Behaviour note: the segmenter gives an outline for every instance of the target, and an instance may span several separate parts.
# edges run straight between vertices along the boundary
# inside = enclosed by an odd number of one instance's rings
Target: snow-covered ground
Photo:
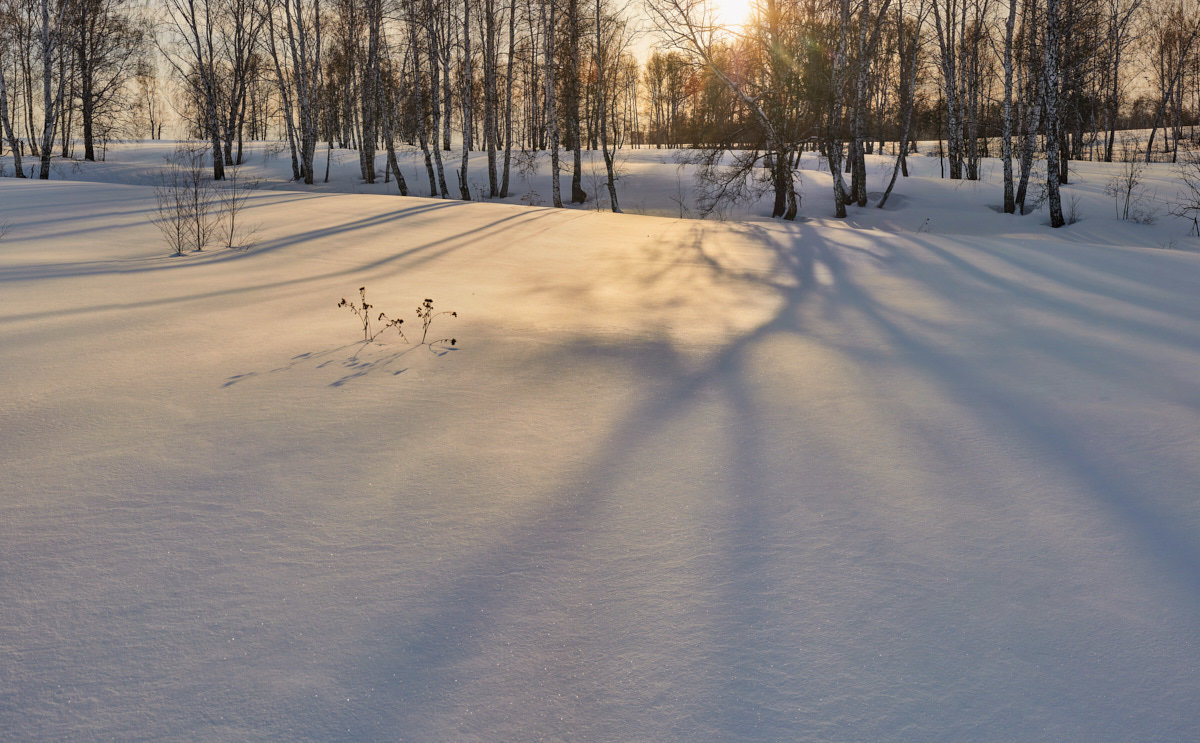
[[[805,160],[803,221],[675,219],[692,175],[660,150],[627,153],[621,187],[625,207],[655,216],[396,197],[394,185],[360,185],[353,153],[336,153],[331,184],[308,188],[288,183],[286,155],[254,149],[244,175],[264,181],[245,216],[259,227],[254,248],[171,256],[151,223],[153,173],[165,147],[117,147],[101,165],[60,164],[52,182],[0,179],[0,475],[0,739],[36,741],[1191,741],[1200,726],[1200,253],[1186,223],[1163,214],[1153,226],[1118,221],[1104,186],[1118,166],[1080,164],[1072,186],[1081,222],[1052,232],[1044,214],[1000,215],[997,163],[989,160],[984,184],[938,180],[936,160],[918,157],[887,207],[830,219],[828,176]],[[375,309],[409,318],[422,298],[459,315],[436,318],[430,336],[458,342],[411,345],[390,334],[364,344],[355,317],[336,303],[364,286]],[[1174,194],[1166,165],[1147,170],[1147,198]],[[550,189],[543,180],[514,178],[514,198]],[[888,160],[871,159],[872,191],[886,184]],[[422,194],[416,160],[406,155],[406,176]],[[764,201],[730,212],[732,218],[761,215]]]

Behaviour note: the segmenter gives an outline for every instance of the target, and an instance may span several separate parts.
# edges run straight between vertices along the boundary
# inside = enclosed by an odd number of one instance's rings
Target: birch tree
[[[42,69],[42,87],[43,125],[41,134],[39,179],[49,180],[53,142],[59,115],[62,109],[65,80],[62,75],[55,75],[57,56],[62,53],[64,29],[64,18],[68,5],[64,2],[59,2],[57,8],[51,9],[49,0],[41,0],[40,5],[41,17],[40,42]]]
[[[78,75],[77,95],[79,99],[85,160],[95,161],[96,122],[119,106],[127,84],[135,78],[145,43],[146,29],[132,16],[124,0],[75,0],[72,9],[70,36]]]
[[[562,208],[561,187],[559,178],[560,136],[558,117],[556,86],[557,77],[555,69],[554,42],[554,30],[556,23],[555,0],[540,0],[540,8],[542,16],[543,38],[543,49],[545,117],[551,163],[551,177],[552,203],[555,208]]]
[[[911,130],[917,83],[918,62],[921,46],[921,31],[930,5],[924,0],[920,0],[914,16],[911,20],[905,17],[903,0],[896,0],[897,51],[900,56],[899,93],[900,118],[901,122],[899,131],[898,154],[888,186],[876,207],[883,208],[887,201],[896,182],[898,172],[903,168],[907,177],[905,161],[911,136]]]
[[[470,10],[471,0],[464,0],[462,21],[463,59],[462,86],[460,96],[462,119],[462,151],[459,178],[459,186],[461,199],[468,202],[471,198],[468,177],[468,168],[473,132],[473,97],[472,50],[470,30]]]
[[[1017,0],[1008,0],[1008,9],[1005,25],[1004,48],[1002,59],[1004,72],[1003,102],[1001,146],[1001,155],[1003,174],[1003,212],[1007,214],[1015,213],[1016,209],[1013,175],[1013,123],[1014,107],[1013,103],[1014,59],[1014,33],[1016,26]]]
[[[1164,117],[1171,102],[1181,103],[1181,82],[1191,56],[1200,38],[1200,4],[1192,0],[1178,0],[1166,8],[1164,15],[1154,19],[1150,39],[1155,74],[1154,81],[1158,88],[1159,98],[1145,153],[1145,163],[1151,161],[1157,129],[1164,126]]]
[[[275,3],[276,27],[281,37],[280,42],[290,63],[289,75],[284,79],[290,80],[293,90],[291,97],[298,113],[296,129],[300,176],[307,186],[315,182],[315,151],[318,138],[319,116],[318,106],[321,81],[323,42],[322,33],[323,20],[320,0],[270,0]]]
[[[0,124],[3,128],[2,134],[8,141],[14,161],[14,175],[19,178],[25,178],[22,162],[21,144],[15,135],[13,130],[9,108],[8,87],[2,63],[0,63]]]
[[[722,67],[719,59],[717,38],[720,28],[711,15],[711,9],[699,0],[655,0],[647,5],[652,12],[656,26],[672,45],[694,56],[739,99],[746,105],[762,128],[771,169],[771,179],[775,197],[772,216],[790,220],[795,218],[799,206],[791,167],[794,144],[784,139],[782,126],[786,123],[779,118],[784,107],[768,103],[760,97],[752,95],[745,85],[731,77]],[[769,52],[779,29],[777,25],[769,25],[759,39]],[[767,14],[778,18],[779,14],[772,0],[768,0]],[[782,81],[773,80],[763,88],[769,88]],[[783,49],[775,47],[776,53],[783,53]]]
[[[187,81],[200,108],[200,127],[209,140],[213,162],[213,180],[224,180],[224,160],[222,156],[220,119],[218,115],[219,93],[215,60],[217,27],[220,13],[216,5],[217,0],[164,0],[166,15],[178,54],[166,53],[166,58],[182,80]],[[164,51],[172,51],[164,46]]]
[[[1060,0],[1046,0],[1045,7],[1043,66],[1042,70],[1045,117],[1046,177],[1047,195],[1052,227],[1057,228],[1065,224],[1061,203],[1059,171],[1059,150],[1060,120],[1058,107],[1060,98],[1061,32]]]

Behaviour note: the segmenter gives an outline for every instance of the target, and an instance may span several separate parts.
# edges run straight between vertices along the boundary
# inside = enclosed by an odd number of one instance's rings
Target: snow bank
[[[362,194],[261,190],[246,213],[260,228],[256,248],[169,257],[148,217],[154,198],[150,185],[0,180],[0,365],[0,726],[9,740],[1127,741],[1189,739],[1200,720],[1200,509],[1200,254],[1147,248],[1187,237],[1181,224],[1131,225],[1100,216],[1104,172],[1080,178],[1091,218],[1059,232],[988,209],[995,190],[926,178],[902,183],[894,206],[835,222],[821,214],[824,193],[806,195],[807,223],[709,222]],[[377,309],[408,317],[425,296],[459,316],[435,319],[432,335],[459,341],[419,347],[389,334],[364,345],[354,317],[334,305],[364,286]]]

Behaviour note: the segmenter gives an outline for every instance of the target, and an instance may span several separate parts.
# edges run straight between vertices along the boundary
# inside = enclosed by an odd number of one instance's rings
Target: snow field
[[[1189,740],[1200,721],[1200,461],[1200,254],[1154,247],[1188,242],[1181,222],[1133,225],[1108,218],[1102,166],[1080,166],[1085,221],[1061,231],[989,210],[997,188],[919,178],[900,183],[889,209],[856,211],[845,223],[826,219],[822,174],[806,170],[805,222],[715,222],[285,189],[278,159],[259,166],[272,187],[254,194],[247,218],[261,226],[256,248],[169,257],[147,215],[154,197],[143,177],[161,152],[129,148],[102,166],[82,170],[96,182],[0,182],[0,362],[0,728],[10,740],[629,741]],[[339,298],[355,299],[361,285],[377,309],[408,317],[424,296],[460,317],[436,319],[432,335],[457,337],[458,345],[411,346],[388,334],[367,345]],[[676,166],[646,153],[625,199],[669,215]],[[331,187],[358,188],[345,168]]]

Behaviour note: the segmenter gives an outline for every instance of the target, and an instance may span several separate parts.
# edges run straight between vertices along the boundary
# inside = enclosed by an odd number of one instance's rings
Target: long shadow
[[[1014,296],[1019,301],[1013,305],[1023,307],[1035,303],[1049,313],[1068,317],[1076,322],[1158,339],[1165,343],[1200,350],[1200,336],[1193,335],[1180,328],[1135,319],[1119,311],[1124,304],[1164,315],[1179,316],[1186,308],[1181,305],[1173,305],[1147,292],[1139,296],[1126,289],[1106,288],[1083,282],[1061,270],[1049,272],[1043,261],[1034,262],[1016,252],[1000,248],[987,252],[988,257],[1008,264],[1026,273],[1029,277],[1051,281],[1069,290],[1102,300],[1103,304],[1085,305],[1081,302],[1035,288],[1028,283],[1000,276],[986,270],[962,256],[939,246],[934,242],[913,237],[911,241],[913,245],[933,255],[991,289]],[[922,276],[921,271],[908,269],[904,274],[915,280],[924,281],[931,291],[957,301],[968,299],[973,290],[957,281],[953,285],[932,283]],[[949,296],[949,290],[956,287],[962,290],[953,296]]]
[[[413,737],[438,736],[441,731],[424,729],[437,705],[456,685],[456,665],[478,651],[477,639],[486,636],[491,621],[511,602],[524,601],[547,570],[578,552],[602,507],[613,495],[609,478],[624,468],[656,436],[709,389],[726,390],[741,413],[750,416],[750,406],[729,377],[736,377],[746,349],[785,327],[818,285],[812,275],[817,256],[837,266],[836,256],[823,247],[796,242],[791,250],[779,250],[780,270],[790,273],[783,305],[771,320],[723,345],[701,368],[689,372],[671,344],[658,342],[617,349],[600,347],[583,338],[572,347],[549,352],[574,356],[591,353],[617,354],[624,364],[643,368],[659,389],[603,436],[604,446],[589,456],[587,466],[569,476],[541,509],[535,511],[462,564],[451,579],[430,591],[432,603],[419,623],[393,628],[390,650],[355,666],[374,665],[372,682],[381,687],[403,678],[404,704],[393,713],[395,729]],[[761,564],[768,556],[753,544],[765,522],[764,487],[755,463],[757,440],[752,419],[739,425],[738,499],[741,524],[737,530],[737,543],[728,545],[736,577],[753,585],[762,577]],[[608,692],[583,672],[573,682],[578,688],[562,690],[583,699],[603,700]],[[732,733],[751,711],[719,703],[718,725]],[[703,227],[699,227],[683,253],[707,262]],[[752,666],[765,662],[770,650],[760,632],[747,662]],[[732,637],[756,621],[752,611],[741,618],[744,626],[728,628]],[[373,728],[373,723],[364,720],[364,729],[350,734],[348,740]],[[662,275],[652,273],[646,277],[648,291]],[[774,279],[765,274],[757,277],[769,286]],[[771,725],[770,734],[779,733],[778,725]]]
[[[923,290],[959,303],[973,291],[962,279],[936,274],[955,284],[942,284],[901,258],[854,247],[832,245],[810,227],[748,224],[737,229],[775,253],[770,270],[733,269],[707,249],[703,224],[677,256],[757,291],[770,292],[782,300],[777,312],[760,325],[719,346],[698,368],[683,361],[669,342],[649,342],[613,348],[586,337],[570,347],[547,350],[546,368],[553,368],[553,355],[599,354],[635,368],[655,386],[603,439],[603,443],[538,507],[463,560],[455,572],[433,586],[420,620],[394,626],[345,668],[354,670],[344,684],[391,690],[402,703],[387,711],[394,734],[413,739],[444,739],[448,731],[428,728],[432,713],[456,686],[456,665],[476,654],[502,608],[527,600],[555,566],[576,555],[614,493],[610,475],[629,466],[650,441],[710,392],[717,391],[733,410],[728,432],[734,524],[718,558],[727,564],[732,584],[742,586],[723,598],[731,607],[723,635],[742,638],[719,661],[740,665],[747,674],[724,683],[705,720],[727,739],[775,740],[787,737],[787,716],[749,702],[756,679],[773,655],[771,632],[760,622],[761,608],[745,598],[766,593],[771,555],[761,540],[771,529],[770,491],[761,454],[764,426],[748,389],[746,352],[776,335],[803,334],[813,298],[824,293],[844,312],[865,317],[923,376],[995,428],[1035,450],[1059,457],[1081,485],[1128,523],[1193,597],[1200,591],[1200,549],[1182,524],[1132,497],[1149,487],[1085,450],[1069,421],[1050,420],[1027,398],[993,386],[974,364],[903,327],[921,318],[897,312],[855,282],[841,255],[852,250],[884,260]],[[457,239],[471,246],[512,227],[515,220],[537,221],[549,215],[547,211],[516,214],[417,245],[365,265],[296,279],[154,301],[108,305],[70,313],[148,307],[309,283],[390,266],[411,267],[459,249]],[[1112,312],[1101,315],[1060,297],[993,274],[935,245],[916,243],[973,279],[1045,313],[1065,313],[1099,327],[1113,324],[1129,335],[1148,334],[1195,351],[1195,338]],[[401,216],[374,216],[279,239],[269,250],[387,224]],[[571,682],[580,700],[603,703],[607,690],[585,673]],[[343,740],[374,740],[379,730],[372,720],[349,721]],[[672,280],[670,264],[650,269],[641,278],[650,296],[656,284]],[[64,314],[53,311],[5,318],[11,321]],[[833,281],[817,281],[818,264],[831,272]],[[316,363],[309,354],[292,359],[293,363]],[[357,370],[350,367],[341,383],[352,381]],[[439,203],[419,208],[424,211],[452,206]]]
[[[1019,441],[1028,452],[1062,473],[1126,530],[1136,554],[1155,566],[1184,606],[1200,607],[1200,543],[1195,538],[1193,513],[1181,511],[1176,502],[1184,493],[1160,493],[1161,484],[1090,447],[1080,428],[1086,422],[1046,409],[1038,397],[1025,395],[1019,383],[998,385],[986,366],[955,349],[938,345],[920,333],[922,318],[891,308],[839,264],[835,255],[846,248],[817,252],[835,273],[828,299],[845,314],[865,318],[884,336],[892,354],[899,352],[919,375],[997,434],[997,440]],[[1200,343],[1187,328],[1170,326],[1171,299],[1185,296],[1180,289],[1159,301],[1152,296],[1143,303],[1140,292],[1109,292],[1105,282],[1087,282],[1040,271],[1037,263],[1019,263],[1028,274],[1095,297],[1102,310],[1065,298],[1055,288],[1040,288],[992,274],[941,247],[918,241],[916,251],[927,250],[962,272],[958,276],[908,264],[905,245],[887,260],[888,272],[907,276],[917,291],[944,298],[962,308],[967,318],[976,313],[969,300],[972,290],[963,280],[983,281],[1011,299],[1013,304],[1049,316],[1068,312],[1076,322],[1115,331],[1125,338],[1154,340],[1200,360]],[[1133,366],[1111,358],[1133,353],[1140,344],[1112,341],[1112,348],[1081,357],[1062,349],[1080,343],[1067,332],[1053,331],[1014,318],[1015,331],[1029,337],[1028,346],[1084,378],[1098,376],[1123,381]],[[715,706],[716,726],[728,733],[726,739],[783,739],[789,735],[785,705],[765,708],[738,700],[752,699],[744,680],[729,684]],[[759,551],[754,538],[770,532],[770,523],[761,517],[761,501],[743,501],[739,522],[751,537],[729,552],[729,567],[750,587],[765,574],[770,555]],[[736,604],[741,619],[729,630],[751,639],[731,652],[730,662],[752,663],[770,656],[770,637],[763,637],[754,608]],[[752,451],[740,450],[739,461],[732,463],[740,488],[753,492],[761,489],[757,472],[740,466],[755,459]],[[1200,413],[1200,382],[1175,378],[1172,397]],[[1164,314],[1164,325],[1127,316],[1102,301],[1108,299]],[[802,307],[788,308],[773,324],[782,333],[803,333]],[[736,436],[755,441],[754,414],[742,414],[736,421]],[[743,410],[750,406],[735,389],[728,389],[727,397]],[[910,431],[937,446],[936,432]],[[862,350],[848,345],[841,350],[848,358],[858,358]],[[777,241],[764,240],[764,244],[791,250]],[[1004,323],[1008,317],[983,318],[990,322]],[[822,340],[836,348],[840,345],[835,337]],[[739,376],[731,373],[725,377],[733,385]],[[790,256],[783,255],[779,263],[786,266]]]
[[[520,219],[530,223],[555,213],[551,210],[514,213],[481,225],[477,224],[454,233],[387,255],[371,262],[294,279],[266,282],[252,285],[128,303],[113,303],[88,307],[36,312],[0,317],[0,324],[111,311],[153,308],[223,297],[237,296],[266,290],[300,286],[345,276],[360,276],[365,272],[393,265],[398,270],[421,265],[466,247],[483,243],[491,236],[509,229],[509,223]],[[314,239],[313,232],[325,235],[338,234],[371,225],[387,223],[401,217],[388,216],[354,221],[352,228],[345,225],[313,231],[305,237],[287,238],[288,244]],[[241,260],[260,252],[256,250],[247,252],[222,252],[198,265],[208,266],[233,260]],[[428,207],[415,207],[423,211],[441,205],[432,205]],[[156,267],[139,270],[147,271],[163,269]],[[273,249],[282,248],[283,244],[276,244]],[[497,245],[498,249],[504,249],[505,245]]]
[[[21,265],[9,268],[0,268],[0,281],[23,280],[42,278],[67,278],[113,274],[133,274],[178,269],[181,265],[174,255],[114,260]],[[364,229],[454,205],[454,201],[434,204],[413,205],[391,212],[309,231],[291,234],[260,243],[250,250],[229,251],[214,249],[200,253],[188,253],[189,258],[203,257],[206,264],[238,260],[307,241],[319,239],[358,229]],[[257,194],[258,199],[270,202],[262,205],[247,204],[248,209],[320,197],[316,196],[303,196],[277,201],[269,194]],[[90,227],[38,236],[29,239],[56,239],[75,234],[91,234],[96,230]],[[144,221],[153,215],[153,209],[147,208],[122,213],[142,216]],[[99,219],[116,213],[87,214],[80,219]],[[114,230],[124,225],[113,225]],[[182,265],[195,265],[194,261]],[[249,219],[251,215],[247,214],[242,218]]]
[[[1179,315],[1186,307],[1168,302],[1167,298],[1183,296],[1190,298],[1200,292],[1200,283],[1187,274],[1153,276],[1154,280],[1174,284],[1175,288],[1159,285],[1148,286],[1143,278],[1113,273],[1125,267],[1118,263],[1128,263],[1129,253],[1111,248],[1094,248],[1085,268],[1068,262],[1066,256],[1049,250],[1037,254],[1028,250],[994,250],[995,258],[1022,270],[1077,292],[1167,315]],[[1107,287],[1083,281],[1082,267],[1093,271],[1102,270],[1109,274]],[[1143,255],[1151,264],[1156,258],[1164,257],[1162,253],[1148,252]]]
[[[678,251],[678,258],[779,297],[782,304],[765,322],[715,348],[698,367],[668,342],[634,342],[612,347],[590,337],[546,352],[545,368],[554,368],[553,355],[601,354],[635,370],[653,386],[633,409],[599,439],[604,442],[535,507],[446,572],[427,592],[428,602],[415,619],[397,623],[372,643],[370,654],[347,665],[357,674],[344,680],[392,693],[401,703],[382,713],[389,728],[414,739],[441,738],[462,664],[476,658],[508,608],[528,609],[553,580],[553,571],[580,558],[606,510],[618,496],[611,474],[629,469],[651,442],[714,391],[732,410],[727,431],[730,470],[727,511],[734,520],[714,559],[722,561],[731,587],[721,598],[726,616],[717,623],[726,647],[712,657],[719,668],[741,671],[719,681],[699,722],[725,740],[779,740],[797,732],[787,704],[765,705],[760,701],[781,702],[781,690],[757,690],[774,658],[777,627],[762,622],[773,553],[763,542],[771,538],[774,489],[762,455],[764,426],[750,391],[746,353],[773,338],[804,333],[813,299],[820,295],[844,317],[867,320],[886,340],[887,349],[1002,437],[1057,461],[1079,485],[1124,522],[1193,601],[1200,597],[1200,549],[1182,523],[1136,498],[1148,486],[1083,447],[1069,420],[1053,420],[1014,387],[999,389],[974,362],[926,340],[904,326],[922,322],[918,315],[897,312],[856,282],[842,256],[853,251],[885,263],[921,290],[960,301],[972,292],[963,279],[988,282],[996,290],[1048,313],[1069,309],[1059,297],[951,260],[962,273],[957,279],[939,272],[924,275],[901,254],[834,245],[810,228],[744,225],[737,228],[775,253],[771,270],[732,269],[707,249],[703,224]],[[552,676],[546,682],[564,685],[563,696],[594,708],[613,707],[608,681],[582,670],[568,678]],[[591,628],[580,635],[579,654],[560,662],[579,663],[604,650],[620,628]],[[674,282],[672,266],[656,265],[640,277],[649,296],[657,284]],[[345,740],[368,739],[378,727],[378,719],[362,719],[361,727],[348,729]],[[852,360],[862,349],[839,347],[835,337],[821,341]],[[1142,322],[1122,329],[1131,335],[1153,330]],[[817,266],[831,272],[831,280],[818,281]],[[672,727],[686,737],[690,721]],[[655,701],[671,715],[671,699]],[[612,738],[603,731],[591,731],[594,739]],[[575,723],[564,720],[561,735]],[[914,429],[914,436],[934,435]]]
[[[268,253],[302,243],[331,237],[354,231],[377,227],[425,213],[444,209],[461,207],[466,202],[439,201],[408,206],[381,214],[370,216],[333,225],[299,232],[295,232],[258,243],[251,252],[256,255]]]
[[[1001,247],[985,252],[987,258],[1023,271],[1023,277],[1002,277],[985,269],[969,258],[922,239],[912,239],[912,246],[932,255],[1001,297],[1012,296],[1011,305],[1054,319],[1053,323],[1031,323],[1019,315],[987,318],[995,326],[1003,322],[1004,331],[1019,338],[1020,344],[1044,357],[1068,361],[1060,356],[1063,347],[1075,348],[1072,366],[1083,377],[1107,374],[1115,379],[1122,368],[1126,377],[1172,392],[1175,404],[1200,412],[1200,396],[1191,377],[1179,372],[1179,365],[1152,364],[1147,356],[1131,357],[1118,337],[1136,339],[1142,347],[1176,356],[1186,353],[1200,358],[1200,324],[1188,321],[1187,285],[1173,292],[1162,290],[1156,298],[1154,287],[1128,286],[1136,280],[1123,274],[1087,283],[1059,272],[1042,271],[1041,261],[1015,255],[1020,252]],[[968,308],[979,290],[947,271],[915,270],[901,259],[893,268],[924,286],[927,293]],[[1072,326],[1089,329],[1094,336],[1083,346]],[[1048,283],[1068,290],[1063,293],[1035,287],[1037,283]],[[1134,316],[1139,313],[1160,315],[1163,323]],[[1069,326],[1059,328],[1060,319]],[[948,358],[954,349],[945,349]],[[1182,300],[1170,302],[1172,296]]]
[[[60,218],[26,222],[20,221],[13,223],[12,227],[16,230],[36,227],[40,225],[60,225],[75,221],[114,220],[121,218],[118,222],[106,224],[102,227],[86,226],[75,229],[63,229],[51,231],[38,230],[35,234],[20,239],[27,241],[55,241],[70,237],[122,230],[132,225],[144,224],[152,220],[155,215],[155,208],[150,205],[135,209],[65,214]],[[296,194],[279,199],[274,192],[256,192],[248,195],[245,209],[250,210],[267,206],[275,206],[292,202],[319,198],[323,195]],[[51,266],[69,266],[74,264],[45,264]],[[138,197],[137,201],[145,202],[145,197]]]
[[[1168,512],[1154,510],[1155,493],[1144,480],[1134,477],[1110,459],[1088,452],[1081,444],[1080,432],[1066,419],[1055,418],[1032,399],[1014,394],[983,375],[977,365],[948,349],[924,341],[899,326],[887,308],[852,282],[839,282],[837,292],[843,300],[876,326],[921,372],[962,405],[973,410],[990,427],[1024,442],[1031,451],[1052,458],[1138,537],[1149,553],[1165,568],[1164,573],[1195,602],[1200,602],[1200,546],[1187,528],[1188,520]],[[1097,315],[1047,292],[992,275],[937,246],[922,244],[924,248],[955,265],[974,278],[985,281],[1014,296],[1014,305],[1038,307],[1048,314],[1071,312],[1077,320],[1102,327],[1115,327],[1133,337],[1157,336],[1166,344],[1183,344],[1200,358],[1200,344],[1188,334],[1171,332],[1158,326],[1107,313]],[[948,294],[952,299],[959,300],[966,292],[948,290],[945,284],[932,282],[913,271],[910,275],[931,294]],[[1051,339],[1038,345],[1060,362],[1073,363],[1056,352],[1062,346]],[[1092,364],[1076,370],[1083,376],[1105,373],[1103,368]],[[1192,399],[1200,400],[1200,386],[1193,384]],[[1029,328],[1029,334],[1045,333],[1043,329]],[[1031,274],[1038,275],[1036,266],[1029,267]]]

